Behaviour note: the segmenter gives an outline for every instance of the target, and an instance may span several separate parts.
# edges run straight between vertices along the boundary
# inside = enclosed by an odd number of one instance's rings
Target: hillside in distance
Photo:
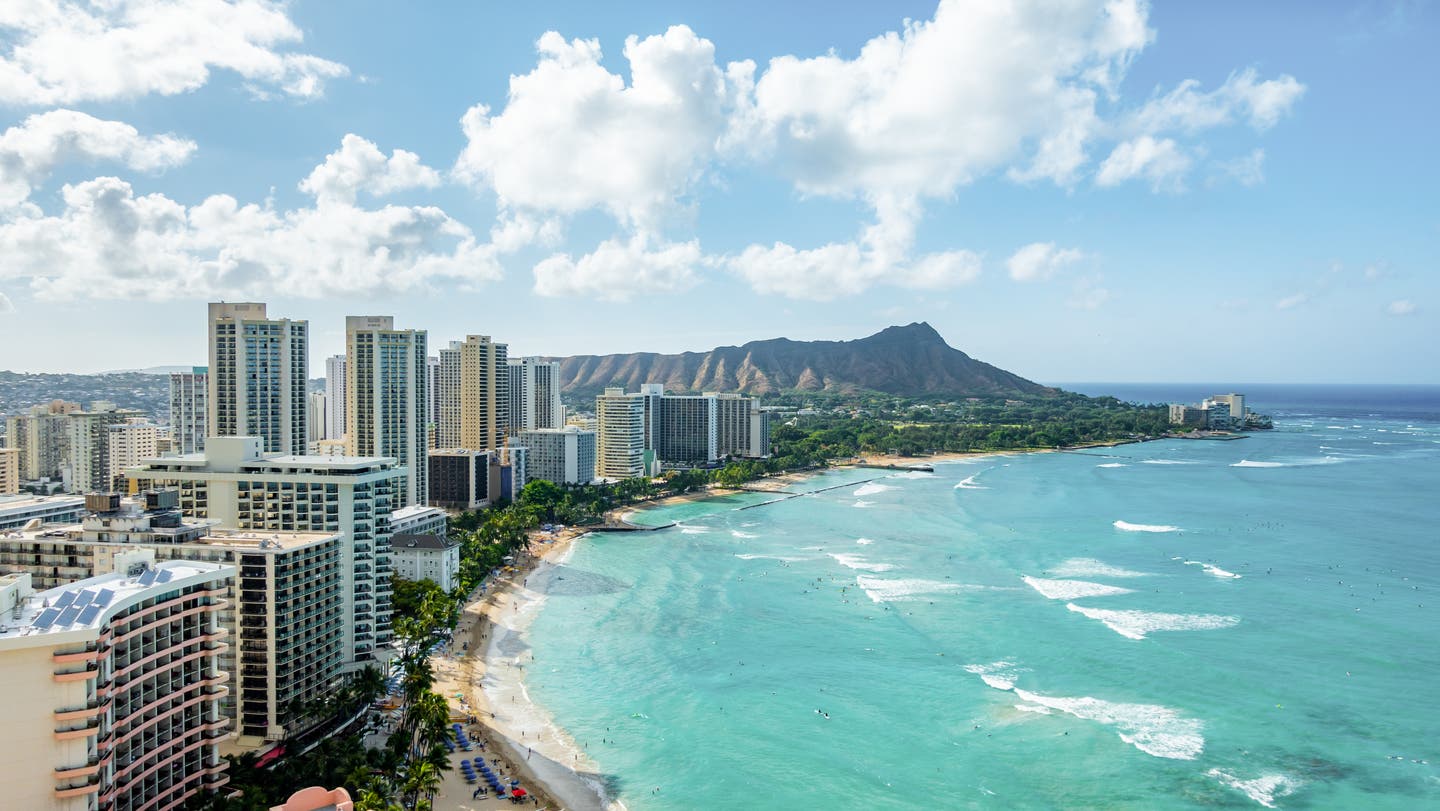
[[[930,324],[922,322],[890,327],[869,337],[847,341],[795,341],[784,338],[754,341],[738,346],[721,347],[705,352],[587,355],[558,358],[565,393],[577,396],[593,396],[609,385],[636,391],[642,383],[663,383],[667,391],[686,392],[712,391],[763,394],[791,391],[817,391],[846,393],[866,390],[905,396],[947,396],[1008,397],[1050,393],[1051,389],[971,357],[949,346]]]

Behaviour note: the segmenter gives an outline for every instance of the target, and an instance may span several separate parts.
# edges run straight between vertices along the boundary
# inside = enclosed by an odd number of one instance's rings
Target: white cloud
[[[0,279],[28,278],[37,298],[173,299],[222,296],[277,295],[308,297],[375,294],[413,289],[443,278],[470,285],[499,277],[491,246],[478,244],[469,230],[437,208],[388,206],[372,211],[337,201],[285,212],[254,204],[242,205],[228,195],[214,195],[191,208],[159,194],[136,196],[128,183],[115,177],[103,177],[63,187],[64,210],[52,217],[32,211],[0,225]]]
[[[1148,180],[1153,190],[1178,192],[1184,190],[1184,177],[1191,165],[1191,160],[1172,139],[1158,139],[1145,135],[1123,142],[1116,147],[1100,166],[1096,176],[1096,183],[1101,186],[1114,186],[1132,179]]]
[[[911,263],[890,264],[878,262],[855,242],[833,243],[814,249],[800,250],[788,244],[778,242],[770,247],[752,245],[727,261],[729,269],[745,280],[756,292],[783,295],[791,298],[824,301],[859,293],[876,284],[886,284],[913,289],[936,290],[952,288],[975,280],[981,274],[982,260],[976,253],[963,250],[926,254]]]
[[[37,184],[43,181],[61,163],[79,161],[114,161],[139,171],[161,170],[183,164],[196,149],[194,142],[171,135],[143,136],[134,127],[119,121],[102,120],[80,112],[63,109],[32,115],[0,135],[0,209],[25,202]]]
[[[1247,187],[1253,186],[1263,182],[1264,178],[1263,166],[1265,157],[1264,149],[1256,148],[1247,155],[1226,161],[1220,161],[1216,163],[1216,168],[1224,175]]]
[[[1310,294],[1305,292],[1301,292],[1283,298],[1277,301],[1275,305],[1276,309],[1285,310],[1296,308],[1308,302],[1311,298]]]
[[[375,144],[355,134],[346,134],[342,140],[341,148],[327,156],[324,163],[317,167],[299,184],[299,188],[315,196],[319,201],[353,203],[361,190],[377,196],[412,188],[435,188],[441,181],[439,173],[422,163],[415,153],[396,148],[388,159]]]
[[[1306,87],[1289,74],[1270,80],[1259,80],[1254,69],[1247,70],[1231,75],[1221,87],[1207,93],[1198,91],[1200,83],[1192,79],[1183,81],[1169,93],[1151,100],[1131,116],[1128,125],[1132,131],[1153,135],[1168,131],[1193,132],[1230,124],[1242,118],[1256,131],[1267,130],[1288,114],[1305,92]]]
[[[264,96],[275,90],[292,97],[309,98],[322,94],[325,80],[348,75],[346,66],[314,56],[286,50],[304,37],[288,15],[284,3],[265,0],[107,0],[98,3],[75,0],[28,0],[8,3],[0,13],[0,28],[9,47],[0,51],[0,104],[43,105],[128,99],[150,94],[171,95],[196,90],[208,81],[211,69],[233,70],[247,81],[255,92]]]
[[[1386,309],[1390,315],[1401,316],[1406,316],[1414,314],[1418,308],[1413,302],[1407,299],[1399,299],[1391,302]]]
[[[1023,282],[1047,279],[1065,267],[1082,259],[1084,255],[1080,250],[1072,248],[1059,249],[1052,243],[1031,243],[1017,250],[1007,261],[1007,268],[1012,279]]]
[[[694,269],[702,260],[698,241],[660,244],[652,250],[644,234],[631,237],[628,241],[606,240],[593,252],[576,260],[565,254],[557,254],[538,263],[534,269],[535,293],[546,296],[582,296],[609,301],[627,301],[636,293],[672,292],[689,288],[695,283]]]
[[[871,38],[853,61],[832,54],[803,59],[788,55],[774,59],[756,85],[755,132],[772,146],[777,165],[806,193],[839,196],[943,197],[987,172],[1024,158],[1034,144],[1036,161],[1026,175],[1066,182],[1084,161],[1084,143],[1093,125],[1097,92],[1113,89],[1134,55],[1150,41],[1143,4],[1121,0],[1055,4],[995,3],[985,0],[941,0],[932,21],[908,22],[903,30]]]
[[[1102,279],[1098,274],[1077,280],[1072,289],[1072,294],[1066,303],[1069,307],[1077,309],[1094,310],[1100,307],[1110,299],[1111,295],[1109,290],[1101,286]]]
[[[454,168],[460,178],[494,190],[503,207],[568,215],[588,209],[605,209],[627,226],[651,229],[699,177],[714,154],[716,142],[726,128],[735,88],[714,62],[714,45],[681,24],[659,36],[627,38],[623,52],[630,65],[631,83],[603,68],[598,40],[565,40],[558,32],[548,32],[538,40],[539,63],[530,73],[511,77],[508,100],[503,110],[494,114],[485,104],[466,111],[461,123],[468,141]],[[744,66],[731,66],[744,76]]]
[[[12,314],[17,311],[10,298],[4,293],[0,291],[0,315]]]

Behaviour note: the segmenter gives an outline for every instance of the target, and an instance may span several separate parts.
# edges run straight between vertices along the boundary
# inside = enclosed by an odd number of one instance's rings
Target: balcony
[[[98,719],[94,719],[82,726],[77,728],[71,728],[62,730],[58,729],[54,731],[54,736],[56,740],[71,740],[97,736],[100,724]]]
[[[100,781],[98,775],[90,777],[84,784],[77,786],[57,786],[55,790],[55,797],[58,799],[66,799],[84,796],[97,793],[100,787]]]
[[[89,777],[97,774],[100,768],[100,757],[91,757],[85,765],[76,767],[56,768],[54,771],[54,777],[58,780],[70,780],[74,778],[85,777]]]
[[[98,666],[93,665],[81,670],[61,673],[59,672],[53,674],[54,681],[63,683],[81,681],[97,678],[99,669]]]

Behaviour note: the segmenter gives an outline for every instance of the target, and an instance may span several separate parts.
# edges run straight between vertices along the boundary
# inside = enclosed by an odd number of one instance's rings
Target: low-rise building
[[[393,559],[395,574],[399,578],[412,581],[428,579],[435,583],[443,590],[448,592],[457,585],[460,565],[459,544],[439,535],[425,534],[397,535],[392,538]]]
[[[54,522],[63,523],[78,522],[85,510],[85,498],[81,496],[61,495],[39,496],[0,497],[0,531],[22,528],[34,520],[37,524]]]
[[[403,534],[425,534],[445,536],[448,532],[448,515],[439,507],[420,505],[413,505],[394,511],[391,518],[392,539]]]
[[[4,769],[6,808],[74,811],[179,811],[195,794],[224,786],[228,764],[216,750],[230,723],[218,708],[229,678],[217,661],[227,646],[217,615],[225,607],[224,584],[236,574],[232,567],[202,562],[156,562],[146,550],[135,550],[121,561],[122,570],[36,593],[26,572],[0,576],[0,682],[6,689],[7,762]]]

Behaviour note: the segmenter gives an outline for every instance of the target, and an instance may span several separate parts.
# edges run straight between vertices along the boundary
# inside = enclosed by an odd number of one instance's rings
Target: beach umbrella
[[[516,787],[511,792],[513,796],[518,797],[523,797],[527,795],[527,791],[522,788]]]

